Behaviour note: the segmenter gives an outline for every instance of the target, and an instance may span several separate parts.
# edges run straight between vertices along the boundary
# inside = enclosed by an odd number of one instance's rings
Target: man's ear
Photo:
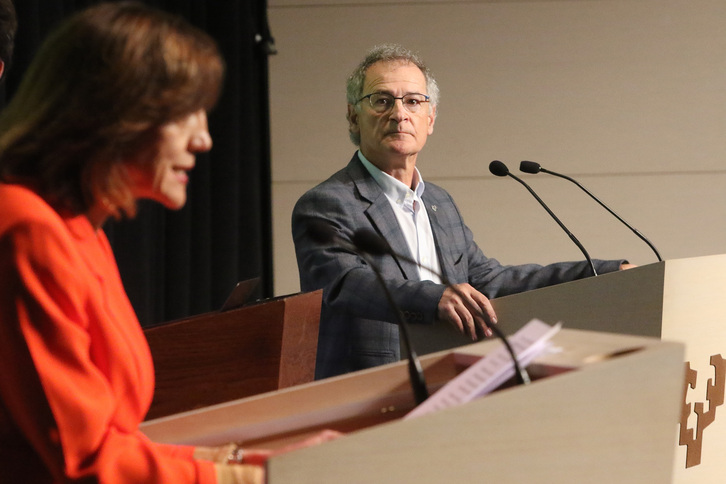
[[[360,133],[360,128],[358,122],[358,114],[354,105],[348,103],[347,110],[347,117],[349,124],[349,131],[352,133]]]
[[[4,73],[5,65],[4,61],[0,60],[0,79],[1,79]]]
[[[435,105],[428,115],[428,135],[432,135],[436,118],[437,110],[436,112],[436,107]]]

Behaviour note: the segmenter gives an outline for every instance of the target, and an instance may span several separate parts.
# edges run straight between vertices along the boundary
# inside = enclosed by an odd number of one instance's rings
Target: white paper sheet
[[[455,378],[450,381],[426,400],[406,415],[404,419],[415,417],[465,403],[493,391],[515,374],[514,364],[510,354],[502,343]],[[547,348],[553,335],[557,333],[561,327],[561,323],[551,326],[539,320],[534,319],[521,328],[513,335],[508,338],[509,343],[517,356],[520,366],[524,368],[537,356]]]

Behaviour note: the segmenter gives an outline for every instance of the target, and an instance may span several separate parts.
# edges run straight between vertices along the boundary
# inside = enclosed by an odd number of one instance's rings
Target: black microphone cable
[[[535,174],[542,172],[565,179],[575,184],[628,228],[651,248],[659,262],[663,260],[657,249],[642,233],[632,226],[586,188],[574,179],[566,175],[551,171],[542,167],[539,163],[528,161],[521,161],[520,166],[520,171],[531,174]]]
[[[385,239],[370,229],[359,229],[352,235],[351,242],[362,251],[375,255],[390,255],[412,263],[435,274],[440,277],[443,284],[450,288],[465,302],[466,297],[454,284],[453,286],[445,275],[423,265],[417,261],[404,255],[396,253],[391,247]],[[512,358],[516,375],[520,384],[529,384],[531,380],[528,373],[519,363],[517,356],[508,339],[496,325],[493,324],[488,326],[492,331],[502,342]],[[480,317],[484,318],[483,312],[480,307],[475,307]]]
[[[594,276],[598,275],[593,262],[590,256],[584,247],[580,242],[567,228],[544,202],[529,185],[518,177],[512,174],[504,163],[498,160],[495,160],[490,163],[489,168],[490,172],[496,176],[504,177],[507,176],[511,177],[524,186],[559,225],[582,252],[590,266]]]
[[[397,320],[408,355],[408,365],[409,377],[416,405],[420,404],[429,397],[428,391],[423,370],[418,356],[412,345],[407,321],[403,313],[396,303],[380,271],[364,251],[358,248],[356,244],[341,237],[333,227],[319,220],[315,220],[308,225],[307,232],[314,241],[321,244],[330,243],[335,243],[359,255],[372,269],[385,294],[388,303],[396,315]]]

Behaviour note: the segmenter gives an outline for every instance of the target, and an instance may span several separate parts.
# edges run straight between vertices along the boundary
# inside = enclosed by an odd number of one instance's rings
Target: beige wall
[[[494,177],[487,171],[490,160],[499,159],[528,181],[595,258],[625,257],[640,265],[656,260],[649,248],[575,187],[558,178],[520,174],[519,161],[529,159],[578,179],[651,239],[666,260],[726,252],[726,34],[726,4],[723,0],[403,1],[381,1],[269,0],[270,26],[279,51],[270,61],[275,291],[279,295],[299,290],[296,262],[290,232],[290,212],[299,195],[346,164],[355,149],[346,136],[344,80],[370,47],[383,42],[398,42],[422,54],[435,74],[443,92],[435,131],[418,162],[424,178],[447,188],[453,194],[484,253],[505,263],[550,262],[582,258],[582,254],[522,186],[513,180]]]

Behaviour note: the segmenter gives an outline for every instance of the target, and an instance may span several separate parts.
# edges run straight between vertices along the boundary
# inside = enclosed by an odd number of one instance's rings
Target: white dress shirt
[[[359,150],[358,155],[364,166],[381,188],[389,201],[409,247],[412,258],[419,263],[419,279],[441,283],[440,275],[440,266],[429,219],[421,198],[425,188],[425,185],[416,167],[412,185],[416,186],[413,190],[400,181],[382,171],[366,159]]]

